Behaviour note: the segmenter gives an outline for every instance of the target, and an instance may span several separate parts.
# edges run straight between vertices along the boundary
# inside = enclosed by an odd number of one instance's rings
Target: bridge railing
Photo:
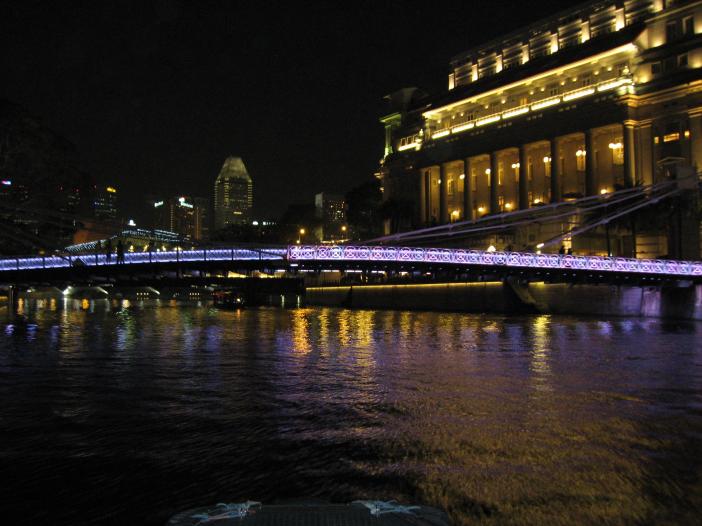
[[[508,267],[567,271],[571,270],[616,273],[632,273],[681,277],[702,277],[702,262],[693,261],[656,260],[612,257],[582,256],[517,252],[492,252],[462,249],[378,246],[324,245],[293,245],[286,248],[255,249],[238,247],[177,251],[126,253],[122,262],[115,255],[89,254],[78,256],[59,256],[12,258],[0,259],[0,272],[9,271],[64,268],[82,266],[93,267],[188,262],[225,261],[281,261],[287,259],[290,263],[310,261],[337,262],[343,263],[364,262],[422,263],[503,268]]]
[[[224,248],[178,251],[144,252],[125,253],[122,261],[118,260],[116,254],[93,254],[58,256],[8,258],[0,259],[0,272],[8,271],[66,268],[79,266],[98,267],[122,264],[130,265],[135,264],[166,263],[212,261],[219,261],[282,260],[287,254],[287,248],[269,248],[262,250],[235,247],[224,249]]]
[[[702,277],[702,262],[692,261],[657,260],[614,257],[584,256],[514,252],[492,252],[462,249],[376,246],[301,246],[296,245],[288,247],[288,261],[356,261],[410,263],[433,263],[455,265],[471,265],[487,267],[505,267],[559,270],[573,270],[666,275],[698,277]]]

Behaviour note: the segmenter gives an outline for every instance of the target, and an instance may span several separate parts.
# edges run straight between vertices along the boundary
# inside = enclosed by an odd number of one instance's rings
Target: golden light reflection
[[[84,310],[88,310],[90,306],[90,303],[88,299],[84,298],[81,301],[81,309]]]
[[[292,330],[293,350],[297,353],[301,353],[306,354],[310,352],[311,348],[309,334],[309,322],[307,318],[308,311],[304,309],[297,309],[292,312]]]
[[[536,390],[541,391],[552,391],[550,383],[551,370],[549,361],[550,341],[550,316],[544,315],[534,318],[533,325],[533,337],[531,342],[532,346],[531,354],[530,369],[533,375],[533,383]]]

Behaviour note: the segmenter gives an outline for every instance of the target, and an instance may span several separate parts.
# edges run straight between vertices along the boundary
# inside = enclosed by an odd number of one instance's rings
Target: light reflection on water
[[[637,319],[607,320],[543,316],[523,317],[313,308],[228,311],[167,303],[62,300],[22,303],[22,317],[4,320],[0,334],[0,472],[7,483],[2,499],[6,517],[19,512],[28,521],[56,524],[160,524],[176,510],[210,502],[314,496],[343,501],[372,498],[418,501],[446,508],[458,524],[629,523],[692,523],[701,506],[702,366],[699,324]]]

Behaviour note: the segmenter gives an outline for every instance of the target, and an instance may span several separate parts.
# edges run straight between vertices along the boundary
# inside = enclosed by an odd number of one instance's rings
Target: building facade
[[[320,229],[317,236],[320,241],[324,241],[337,242],[348,238],[346,220],[346,204],[343,195],[330,194],[322,192],[315,195],[315,215],[321,222]]]
[[[118,196],[117,189],[113,186],[98,186],[95,188],[94,199],[94,215],[96,219],[110,221],[116,221],[118,214],[118,205],[117,200]]]
[[[253,183],[241,157],[229,157],[225,161],[221,170],[215,182],[214,193],[215,229],[219,230],[230,225],[248,224],[252,220],[253,198]]]
[[[451,60],[447,92],[431,98],[414,89],[404,89],[389,96],[392,112],[380,119],[385,127],[385,152],[380,171],[385,198],[410,204],[412,212],[401,228],[406,230],[484,217],[590,196],[602,196],[630,187],[649,186],[672,176],[667,160],[696,172],[702,169],[702,1],[627,0],[623,1],[593,1],[577,9],[567,10],[460,54]],[[653,231],[626,232],[634,240],[607,251],[627,255],[642,255],[637,246],[649,245],[662,234]],[[521,246],[538,239],[538,234],[523,232],[510,238]],[[582,253],[602,253],[601,244],[585,243],[578,247]],[[695,242],[681,256],[699,258],[699,230]],[[673,253],[663,241],[647,257]]]
[[[193,198],[183,196],[179,196],[154,202],[154,229],[175,233],[184,238],[193,241],[200,241],[204,239],[203,232],[203,224],[206,213],[197,203]]]

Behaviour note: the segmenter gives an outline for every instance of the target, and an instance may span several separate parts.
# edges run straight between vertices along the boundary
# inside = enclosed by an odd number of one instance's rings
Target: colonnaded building
[[[379,173],[385,198],[402,204],[407,216],[386,226],[386,233],[409,231],[445,224],[461,226],[456,232],[474,232],[459,243],[470,246],[522,249],[565,250],[588,254],[700,259],[697,173],[702,169],[702,1],[642,0],[591,1],[459,54],[451,60],[446,93],[431,97],[414,88],[405,88],[388,96],[392,112],[381,119],[385,127],[385,150]],[[497,221],[514,225],[508,228],[494,227]]]

